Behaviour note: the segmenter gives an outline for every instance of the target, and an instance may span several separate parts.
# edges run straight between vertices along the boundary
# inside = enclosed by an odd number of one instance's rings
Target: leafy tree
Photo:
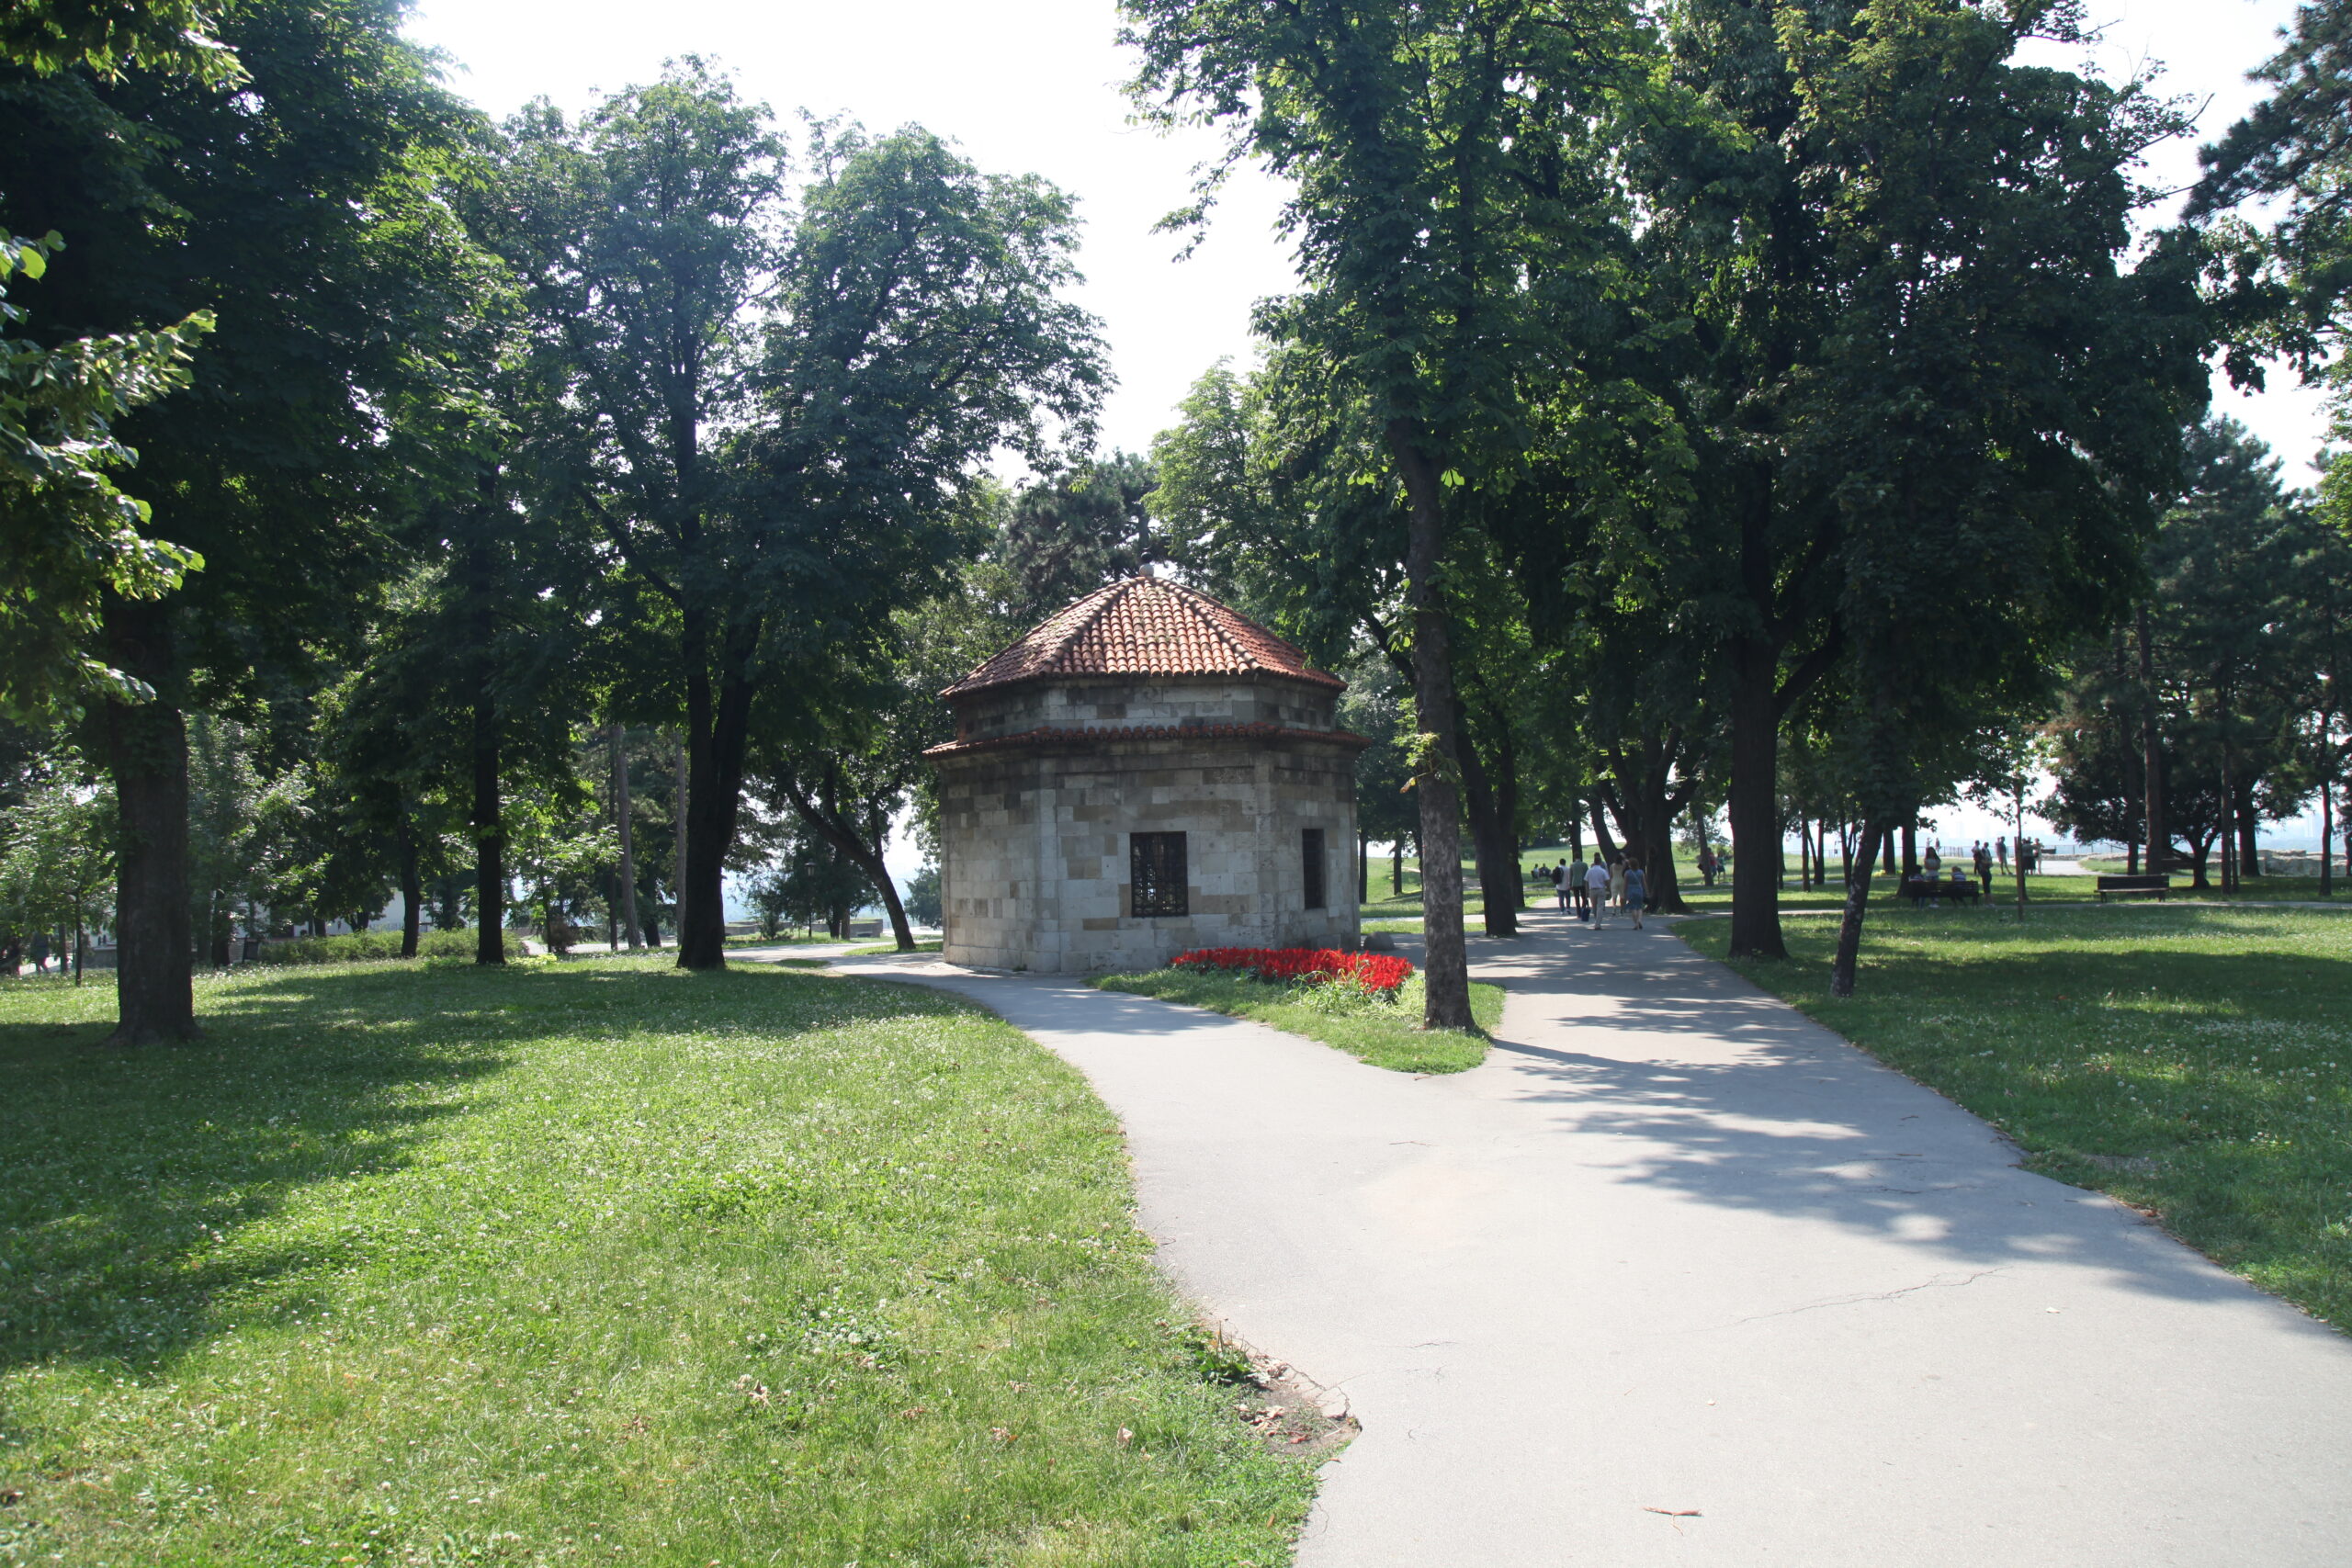
[[[919,926],[933,929],[940,929],[944,920],[943,889],[940,871],[936,863],[926,863],[909,878],[905,897],[905,906],[910,918]]]
[[[205,568],[159,597],[101,593],[102,661],[157,694],[152,702],[106,701],[94,713],[93,752],[110,770],[120,812],[119,1042],[181,1039],[194,1033],[184,708],[217,700],[263,667],[300,668],[324,641],[348,630],[382,569],[375,506],[389,469],[382,422],[398,389],[434,373],[462,245],[431,181],[469,118],[400,32],[392,0],[251,0],[220,15],[217,35],[243,73],[192,78],[155,64],[95,7],[51,6],[70,39],[76,17],[96,20],[113,52],[107,73],[83,65],[6,81],[12,131],[0,144],[0,221],[17,231],[62,233],[78,259],[45,279],[41,326],[63,339],[111,337],[209,310],[218,324],[188,367],[190,385],[119,420],[115,437],[140,453],[139,487],[153,510],[140,533],[201,558]]]
[[[1017,493],[995,550],[1018,591],[1011,611],[1016,620],[1034,625],[1073,600],[1105,584],[1136,576],[1169,558],[1154,536],[1145,501],[1156,483],[1148,460],[1122,451],[1107,458],[1085,461]]]
[[[2126,266],[2138,154],[2176,123],[2135,85],[2119,88],[2016,61],[2024,39],[2078,37],[2071,9],[2041,0],[1872,0],[1766,8],[1734,0],[1684,0],[1668,20],[1674,77],[1687,108],[1656,118],[1631,163],[1653,225],[1643,240],[1658,275],[1692,302],[1691,362],[1674,384],[1690,439],[1705,579],[1696,586],[1726,658],[1731,825],[1737,849],[1732,952],[1781,956],[1777,876],[1747,874],[1780,843],[1779,738],[1784,722],[1836,671],[1851,754],[1891,761],[1857,780],[1863,811],[1883,825],[1906,820],[1922,793],[1919,765],[2005,713],[2037,704],[2059,648],[2121,613],[2138,546],[2170,480],[2181,418],[2203,399],[2195,247],[2176,239]],[[1951,635],[1921,636],[1919,620],[1964,607]]]
[[[6,839],[0,839],[0,939],[51,931],[70,932],[75,983],[80,984],[85,932],[107,920],[114,868],[113,805],[103,787],[92,788],[78,760],[69,755],[51,760],[42,780],[9,811]]]
[[[1638,38],[1626,7],[1602,0],[1464,0],[1417,7],[1329,0],[1265,6],[1244,0],[1126,0],[1127,37],[1144,54],[1132,91],[1148,112],[1169,121],[1197,115],[1229,128],[1229,161],[1254,154],[1296,186],[1286,213],[1309,290],[1261,312],[1261,326],[1324,386],[1351,440],[1378,448],[1383,475],[1404,498],[1402,563],[1414,675],[1427,953],[1427,1025],[1469,1027],[1458,851],[1461,765],[1445,572],[1468,508],[1519,470],[1529,378],[1572,359],[1609,280],[1610,241],[1623,205],[1600,176],[1611,91],[1633,84]]]
[[[2298,6],[2294,30],[2282,50],[2255,74],[2275,85],[2271,96],[2199,155],[2205,171],[2186,209],[2190,220],[2207,220],[2248,200],[2275,201],[2279,209],[2267,234],[2236,228],[2231,256],[2246,321],[2232,355],[2231,372],[2242,381],[2260,381],[2255,356],[2266,350],[2283,352],[2310,370],[2342,343],[2344,304],[2352,295],[2352,4],[2345,0],[2307,0]]]
[[[1046,461],[1046,420],[1083,421],[1102,384],[1090,319],[1057,297],[1070,280],[1074,234],[1068,199],[1038,180],[984,176],[928,133],[911,128],[881,139],[820,129],[811,140],[812,179],[794,201],[767,117],[693,61],[654,85],[613,97],[574,130],[542,108],[516,128],[521,159],[536,183],[541,250],[527,265],[535,315],[569,355],[570,396],[593,414],[597,445],[582,493],[645,608],[634,635],[662,650],[682,693],[689,767],[680,964],[695,969],[724,965],[721,871],[736,829],[749,750],[776,693],[879,645],[893,610],[923,596],[953,556],[956,503],[981,457],[1010,443]]]

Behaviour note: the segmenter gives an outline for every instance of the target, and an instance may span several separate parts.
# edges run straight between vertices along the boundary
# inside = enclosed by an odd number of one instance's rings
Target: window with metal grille
[[[1183,832],[1131,833],[1131,915],[1135,918],[1188,915],[1189,910],[1187,883],[1188,871],[1186,836]]]
[[[1321,828],[1302,829],[1302,857],[1305,896],[1305,908],[1312,909],[1327,908],[1325,833]]]

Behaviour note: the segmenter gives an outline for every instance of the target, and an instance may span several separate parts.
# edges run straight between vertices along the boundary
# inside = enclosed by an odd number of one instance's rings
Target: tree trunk
[[[485,679],[477,686],[472,719],[473,795],[469,820],[476,848],[476,964],[497,965],[505,964],[503,935],[506,898],[506,874],[501,788],[500,727],[493,696]]]
[[[1913,879],[1919,875],[1921,868],[1917,852],[1916,819],[1906,818],[1900,830],[1900,854],[1903,876]]]
[[[673,934],[682,942],[687,895],[686,871],[689,852],[688,817],[690,784],[687,748],[683,738],[673,745],[673,860],[671,877]]]
[[[1894,835],[1883,832],[1880,836],[1880,854],[1882,858],[1883,873],[1891,875],[1898,873],[1897,852]],[[1866,821],[1863,831],[1868,834],[1868,825]]]
[[[1602,856],[1605,863],[1612,863],[1620,858],[1620,851],[1608,828],[1606,808],[1597,796],[1591,806],[1596,847]]]
[[[1497,802],[1474,738],[1457,713],[1455,754],[1459,761],[1464,792],[1473,831],[1473,853],[1481,886],[1486,934],[1494,937],[1517,936],[1517,908],[1510,866],[1516,859],[1498,815]]]
[[[2332,873],[2334,853],[2333,834],[2333,800],[2332,781],[2324,775],[2320,786],[2323,807],[2323,828],[2320,850],[2319,897],[2324,899],[2332,898]]]
[[[187,1041],[200,1035],[193,1012],[192,931],[188,858],[188,785],[185,717],[169,694],[175,656],[166,609],[159,603],[109,601],[102,613],[115,665],[155,686],[158,696],[145,704],[104,703],[98,718],[107,764],[117,787],[119,837],[117,908],[119,1021],[107,1043],[124,1046]]]
[[[409,803],[404,796],[398,801],[399,822],[398,832],[399,878],[403,908],[401,930],[401,957],[413,960],[418,954],[421,938],[423,892],[419,861],[419,852]]]
[[[627,946],[634,953],[641,947],[637,902],[637,877],[634,847],[633,817],[624,727],[616,723],[610,728],[610,746],[614,782],[615,816],[617,829],[619,857],[619,922],[626,934]]]
[[[2222,749],[2220,805],[2222,818],[2217,834],[2221,850],[2222,889],[2225,894],[2238,891],[2237,815],[2232,750],[2225,728]],[[2227,712],[2227,700],[2222,698],[2223,712]]]
[[[915,952],[916,944],[900,896],[888,871],[882,848],[888,822],[877,828],[870,840],[854,830],[841,812],[831,779],[824,797],[812,796],[797,780],[787,779],[781,782],[783,793],[803,822],[819,833],[835,852],[847,857],[873,884],[883,902],[899,952]]]
[[[1672,824],[1684,804],[1668,796],[1664,787],[1668,769],[1662,764],[1645,773],[1637,809],[1647,851],[1644,860],[1647,897],[1652,907],[1660,913],[1685,913],[1690,909],[1681,894],[1672,845]]]
[[[1787,953],[1779,918],[1777,862],[1781,826],[1777,770],[1779,717],[1776,697],[1777,650],[1760,635],[1735,637],[1732,649],[1730,833],[1734,848],[1731,932],[1728,950],[1730,957],[1785,959]],[[1751,547],[1762,548],[1760,537]]]
[[[2262,874],[2258,843],[2258,818],[2251,784],[2240,785],[2244,797],[2238,807],[2238,874],[2241,879],[2248,875],[2259,878]]]
[[[731,848],[740,802],[753,691],[751,682],[739,671],[748,663],[748,652],[731,634],[724,651],[729,672],[720,677],[714,695],[708,677],[691,665],[688,682],[689,730],[685,906],[680,921],[678,966],[697,971],[725,968],[724,863]]]
[[[1391,422],[1385,433],[1410,502],[1407,558],[1408,604],[1413,617],[1413,655],[1417,714],[1423,739],[1416,748],[1424,931],[1425,1029],[1470,1029],[1476,1025],[1470,1010],[1458,832],[1460,811],[1449,626],[1438,582],[1443,550],[1442,485],[1435,465],[1418,443],[1415,423],[1402,418]]]
[[[1359,845],[1358,858],[1357,899],[1359,906],[1370,902],[1369,887],[1372,840],[1360,827],[1358,834]]]
[[[1866,917],[1871,868],[1884,830],[1880,825],[1865,820],[1862,830],[1859,854],[1849,863],[1845,902],[1834,962],[1830,990],[1834,998],[1851,998],[1855,989],[1860,943]]]
[[[2143,829],[2147,851],[2147,870],[2154,874],[2169,870],[2169,829],[2166,821],[2157,698],[2153,657],[2153,643],[2148,609],[2143,604],[2136,611],[2135,625],[2140,672],[2145,706],[2143,728]]]
[[[1390,873],[1392,887],[1391,898],[1402,898],[1402,882],[1404,853],[1404,840],[1401,835],[1392,842]]]

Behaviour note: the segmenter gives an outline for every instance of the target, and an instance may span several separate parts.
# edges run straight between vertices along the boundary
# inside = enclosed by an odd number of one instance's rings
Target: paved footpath
[[[858,964],[970,995],[1075,1063],[1126,1123],[1144,1224],[1179,1282],[1238,1336],[1349,1394],[1363,1432],[1330,1467],[1297,1559],[1300,1568],[1403,1568],[1794,1564],[1796,1568],[2145,1568],[2352,1564],[2352,1341],[2252,1290],[2102,1197],[2020,1171],[1998,1134],[1654,929],[1584,931],[1543,910],[1518,943],[1476,943],[1476,972],[1511,990],[1495,1051],[1472,1073],[1415,1079],[1257,1025],[1060,980]]]

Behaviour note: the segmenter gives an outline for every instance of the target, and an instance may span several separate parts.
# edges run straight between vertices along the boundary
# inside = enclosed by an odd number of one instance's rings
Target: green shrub
[[[295,965],[334,963],[398,960],[401,955],[401,936],[398,931],[372,931],[322,938],[303,938],[264,943],[256,962],[266,965]],[[422,932],[418,955],[423,958],[471,956],[475,947],[475,933],[468,930]]]

